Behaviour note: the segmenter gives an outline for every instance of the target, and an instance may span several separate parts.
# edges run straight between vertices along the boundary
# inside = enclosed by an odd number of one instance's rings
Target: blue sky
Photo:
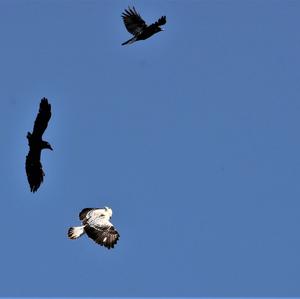
[[[1,296],[300,296],[300,236],[299,232],[300,186],[300,116],[300,72],[299,1],[215,1],[211,0],[185,1],[46,1],[0,0],[0,76],[1,190],[1,247],[0,264]],[[45,96],[51,101],[53,114],[44,138],[52,144],[54,151],[43,151],[42,161],[46,175],[44,182],[36,194],[30,193],[24,167],[28,147],[25,133],[32,130],[40,99]],[[98,246],[85,236],[75,241],[67,240],[66,233],[69,226],[79,224],[78,213],[82,208],[110,206],[114,212],[112,221],[122,235],[114,251]],[[125,47],[120,44],[131,37],[123,25],[120,15],[128,5],[134,5],[149,24],[163,15],[167,16],[166,30],[147,40]]]

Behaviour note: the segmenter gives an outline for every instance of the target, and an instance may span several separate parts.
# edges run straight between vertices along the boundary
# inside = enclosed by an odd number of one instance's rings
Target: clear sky
[[[1,215],[0,296],[300,296],[300,139],[299,135],[300,119],[300,1],[222,0],[125,1],[0,0],[0,87],[1,178],[0,201]],[[36,194],[30,193],[25,171],[25,158],[28,151],[26,132],[32,130],[41,97],[47,97],[52,105],[52,117],[43,138],[52,144],[54,151],[43,151],[42,161],[46,175],[44,182]],[[82,208],[110,206],[114,212],[112,221],[122,236],[113,251],[99,246],[85,236],[75,241],[67,239],[67,231],[70,226],[79,224],[78,214]],[[149,24],[163,15],[167,16],[165,30],[149,39],[125,47],[120,44],[131,37],[122,24],[121,13],[129,5],[134,5]]]

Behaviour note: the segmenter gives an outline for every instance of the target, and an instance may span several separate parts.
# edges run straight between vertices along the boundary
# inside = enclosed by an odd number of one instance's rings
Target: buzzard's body
[[[69,228],[68,233],[68,237],[71,239],[76,239],[86,233],[89,238],[93,239],[96,243],[109,249],[114,247],[117,242],[119,238],[119,233],[115,229],[113,225],[110,221],[112,214],[112,209],[106,207],[102,209],[96,208],[86,208],[81,211],[79,217],[82,223],[82,226]]]
[[[31,191],[36,192],[40,186],[43,181],[44,174],[40,160],[41,158],[41,151],[46,148],[52,150],[52,148],[50,144],[42,139],[42,136],[47,127],[49,121],[51,117],[51,106],[46,98],[43,98],[40,103],[39,111],[34,124],[33,133],[28,132],[27,134],[28,144],[30,149],[28,154],[26,157],[26,172]]]
[[[158,21],[148,26],[145,22],[137,12],[134,7],[131,10],[130,6],[127,10],[126,8],[125,11],[122,15],[123,20],[126,28],[128,32],[135,36],[122,44],[123,45],[130,44],[136,41],[143,40],[144,40],[161,31],[163,31],[164,30],[159,27],[162,25],[166,24],[166,16],[162,16]]]

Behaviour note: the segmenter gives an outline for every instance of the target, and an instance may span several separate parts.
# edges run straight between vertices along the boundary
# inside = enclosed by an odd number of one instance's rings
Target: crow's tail
[[[132,38],[127,41],[121,44],[123,45],[130,44],[134,43],[137,39],[138,38],[134,37]]]

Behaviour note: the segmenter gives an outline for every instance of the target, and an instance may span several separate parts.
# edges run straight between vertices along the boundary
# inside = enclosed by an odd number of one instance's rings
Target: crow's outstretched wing
[[[86,234],[98,244],[102,246],[104,246],[109,249],[114,247],[114,246],[117,242],[119,238],[119,233],[115,230],[113,226],[104,226],[92,225],[86,224],[85,229]]]
[[[40,186],[43,181],[44,174],[40,160],[40,152],[35,152],[31,149],[26,157],[26,172],[31,192],[36,192]]]
[[[130,33],[133,35],[137,35],[142,33],[145,28],[146,30],[147,26],[145,22],[137,12],[133,6],[133,8],[127,7],[129,8],[124,10],[126,11],[122,13],[122,16],[125,26],[129,33]]]
[[[34,124],[33,132],[32,134],[34,138],[42,138],[42,136],[47,127],[49,121],[51,117],[51,106],[46,98],[42,98],[40,104],[39,111]]]

